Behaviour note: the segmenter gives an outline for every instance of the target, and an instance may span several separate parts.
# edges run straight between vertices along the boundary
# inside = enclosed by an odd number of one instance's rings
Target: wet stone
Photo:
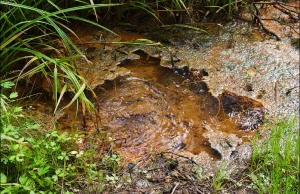
[[[147,188],[151,185],[150,184],[147,180],[139,180],[136,182],[136,186],[139,188]]]
[[[221,94],[220,99],[220,100],[225,111],[232,119],[236,120],[239,125],[240,128],[244,130],[251,130],[256,129],[263,123],[264,115],[264,108],[262,104],[257,101],[254,100],[244,96],[239,96],[233,93],[226,91]]]

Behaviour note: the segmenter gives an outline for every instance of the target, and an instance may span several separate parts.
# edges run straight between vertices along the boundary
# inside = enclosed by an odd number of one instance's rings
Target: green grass
[[[35,74],[43,74],[52,86],[53,98],[58,108],[59,101],[58,92],[62,96],[65,91],[72,91],[75,95],[72,101],[80,100],[85,107],[89,110],[93,108],[93,104],[85,97],[84,90],[89,88],[84,79],[77,71],[75,59],[81,57],[85,57],[73,43],[69,38],[68,33],[75,34],[68,26],[71,20],[83,21],[99,27],[108,31],[113,32],[106,28],[94,22],[78,17],[74,16],[73,12],[89,9],[94,10],[95,8],[116,6],[119,4],[94,4],[92,0],[90,5],[85,3],[77,4],[73,7],[67,7],[63,9],[57,6],[58,1],[42,1],[24,0],[26,1],[1,1],[1,14],[0,18],[1,26],[1,30],[0,34],[1,38],[0,48],[1,54],[2,64],[0,68],[2,77],[0,83],[11,81],[16,83],[20,80],[24,79],[28,79]],[[14,73],[7,76],[14,64],[20,66],[18,74]],[[59,45],[62,48],[58,50]]]
[[[160,20],[155,12],[161,9],[166,9],[170,11],[177,10],[188,11],[186,5],[190,3],[180,0],[164,1],[144,1],[140,0],[130,1],[100,1],[100,4],[95,4],[93,0],[88,2],[80,1],[75,2],[69,1],[62,2],[57,0],[37,0],[11,1],[5,0],[0,2],[1,10],[0,8],[1,17],[0,15],[1,28],[0,35],[1,39],[0,46],[0,56],[2,60],[1,71],[1,79],[0,83],[11,81],[17,83],[21,80],[28,80],[36,74],[44,76],[51,87],[53,99],[56,104],[55,112],[59,109],[59,105],[63,95],[67,91],[71,91],[75,94],[70,104],[61,109],[66,108],[76,101],[80,100],[84,110],[89,110],[94,107],[90,100],[86,98],[84,91],[90,89],[84,78],[77,71],[76,58],[86,58],[71,40],[69,34],[77,35],[68,27],[71,22],[77,21],[85,22],[99,27],[113,33],[112,31],[99,24],[85,18],[77,17],[75,13],[82,13],[83,10],[90,10],[89,13],[94,13],[98,22],[98,15],[105,15],[109,14],[121,15],[120,20],[124,15],[123,10],[134,12],[133,13],[140,11],[146,12],[158,20]],[[16,65],[19,66],[18,73],[11,73],[12,67]]]
[[[214,193],[217,193],[223,190],[226,184],[230,178],[227,172],[226,173],[227,163],[225,162],[221,164],[218,169],[215,175],[213,176],[212,187],[214,191]]]
[[[286,119],[288,120],[281,121],[277,123],[272,126],[269,138],[263,142],[255,141],[254,146],[252,157],[250,172],[250,177],[253,182],[256,189],[259,193],[290,194],[299,193],[299,149],[300,145],[299,140],[299,128],[297,119]]]
[[[1,30],[0,35],[1,39],[0,46],[0,56],[2,60],[1,71],[1,83],[12,81],[16,83],[20,80],[25,79],[29,79],[35,74],[42,74],[48,81],[52,88],[53,98],[56,103],[56,110],[58,109],[60,100],[65,91],[71,91],[75,94],[71,103],[80,100],[83,106],[89,110],[94,107],[90,100],[86,98],[83,90],[90,89],[84,78],[77,71],[75,58],[85,57],[71,40],[68,34],[76,35],[68,26],[71,21],[76,21],[85,22],[99,27],[113,33],[115,33],[99,24],[85,18],[77,17],[75,13],[80,13],[84,10],[89,10],[97,15],[96,10],[100,15],[113,8],[117,15],[123,15],[122,9],[135,11],[138,10],[146,12],[159,20],[155,13],[155,6],[157,2],[153,1],[146,2],[141,0],[131,1],[100,1],[101,4],[95,4],[93,0],[87,3],[83,1],[79,1],[75,3],[70,1],[61,2],[56,0],[36,0],[12,1],[5,0],[0,2],[0,14]],[[19,65],[19,73],[9,74],[12,66]],[[184,2],[176,0],[176,4],[184,8]],[[62,108],[67,108],[69,105]]]

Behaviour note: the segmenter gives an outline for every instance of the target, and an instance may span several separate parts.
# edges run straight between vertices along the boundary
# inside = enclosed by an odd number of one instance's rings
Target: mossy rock
[[[300,38],[295,38],[291,39],[291,45],[297,49],[300,49]]]

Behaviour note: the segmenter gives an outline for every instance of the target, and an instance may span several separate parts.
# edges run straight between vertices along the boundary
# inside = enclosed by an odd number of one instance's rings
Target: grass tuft
[[[250,170],[250,177],[254,183],[255,187],[259,193],[284,193],[288,194],[299,193],[299,145],[299,129],[297,126],[297,118],[285,120],[277,123],[272,126],[269,138],[263,142],[255,141],[253,145],[254,145]]]

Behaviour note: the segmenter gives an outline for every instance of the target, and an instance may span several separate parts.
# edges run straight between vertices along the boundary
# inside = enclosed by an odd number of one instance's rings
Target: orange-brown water
[[[151,153],[159,151],[170,151],[178,153],[190,153],[195,156],[205,151],[213,159],[220,159],[222,154],[216,150],[212,143],[218,144],[225,140],[225,146],[234,147],[239,140],[230,143],[231,135],[246,141],[256,132],[242,130],[235,119],[229,117],[228,110],[223,110],[222,96],[214,97],[209,91],[209,87],[199,78],[191,77],[191,73],[186,69],[170,69],[160,66],[160,59],[150,57],[140,52],[140,60],[125,60],[120,65],[131,71],[129,75],[117,78],[112,81],[105,81],[104,85],[96,87],[97,98],[94,102],[99,112],[87,115],[86,120],[86,128],[83,127],[82,114],[75,105],[64,111],[64,115],[57,121],[57,125],[63,130],[71,131],[75,128],[83,131],[87,134],[85,140],[81,146],[97,146],[100,155],[105,146],[109,145],[98,136],[94,136],[94,132],[101,131],[105,136],[113,139],[114,149],[127,161],[146,158]],[[91,49],[85,47],[93,48],[92,57],[88,58],[94,63],[89,65],[90,70],[86,76],[87,80],[96,80],[95,85],[99,84],[96,77],[103,77],[102,74],[116,72],[115,65],[106,65],[112,68],[106,68],[103,58],[109,58],[114,52],[103,53],[104,44],[93,44],[98,41],[110,41],[110,36],[106,36],[99,32],[90,33],[82,32],[80,36],[87,55]],[[35,103],[35,108],[51,116],[55,106],[49,95]],[[144,37],[118,32],[120,36],[119,41],[131,40]],[[219,56],[217,52],[211,51],[207,58],[213,65]],[[65,95],[62,104],[66,104],[73,98]],[[77,110],[79,115],[74,119]],[[81,63],[84,68],[87,64]],[[243,106],[243,102],[239,101],[240,105]],[[98,141],[89,141],[94,138]],[[221,46],[218,50],[224,50]],[[237,99],[236,95],[233,99]]]
[[[221,159],[221,155],[217,150],[213,149],[209,140],[204,134],[209,133],[214,134],[216,141],[223,141],[220,137],[230,134],[234,134],[238,137],[246,140],[255,134],[255,132],[241,130],[236,122],[228,116],[218,98],[212,96],[207,85],[200,79],[191,79],[190,72],[186,69],[174,70],[159,66],[159,59],[152,58],[142,54],[140,60],[125,60],[121,65],[131,71],[131,74],[125,77],[120,77],[113,81],[108,81],[96,90],[98,98],[94,102],[99,111],[97,114],[98,120],[95,117],[94,113],[86,117],[86,128],[84,129],[82,125],[82,114],[79,109],[77,120],[73,121],[77,110],[75,105],[64,111],[64,115],[57,121],[57,125],[63,130],[72,131],[71,128],[76,128],[85,131],[87,135],[82,146],[96,146],[88,143],[90,138],[99,138],[98,144],[100,141],[100,137],[91,135],[99,128],[103,134],[107,137],[112,137],[114,144],[114,151],[117,151],[122,157],[126,161],[145,158],[150,154],[154,152],[166,151],[191,153],[195,155],[205,152],[211,157],[215,159]],[[54,105],[49,96],[38,100],[35,104],[35,108],[44,113],[52,115]],[[63,103],[67,103],[71,98],[66,96]],[[97,146],[102,147],[105,145],[98,145]]]
[[[214,158],[220,158],[220,156],[211,146],[208,140],[202,134],[208,131],[207,127],[215,127],[221,133],[235,134],[239,137],[246,139],[254,134],[253,132],[240,130],[235,122],[227,116],[219,103],[219,100],[211,95],[206,84],[199,80],[189,80],[188,71],[182,70],[173,70],[159,66],[159,59],[147,59],[147,57],[142,57],[141,59],[133,61],[125,61],[122,65],[132,71],[130,76],[122,78],[104,85],[98,94],[99,98],[96,102],[100,108],[99,115],[108,137],[112,137],[115,141],[115,150],[128,159],[139,158],[152,151],[175,151],[184,150],[196,154],[205,151]]]

